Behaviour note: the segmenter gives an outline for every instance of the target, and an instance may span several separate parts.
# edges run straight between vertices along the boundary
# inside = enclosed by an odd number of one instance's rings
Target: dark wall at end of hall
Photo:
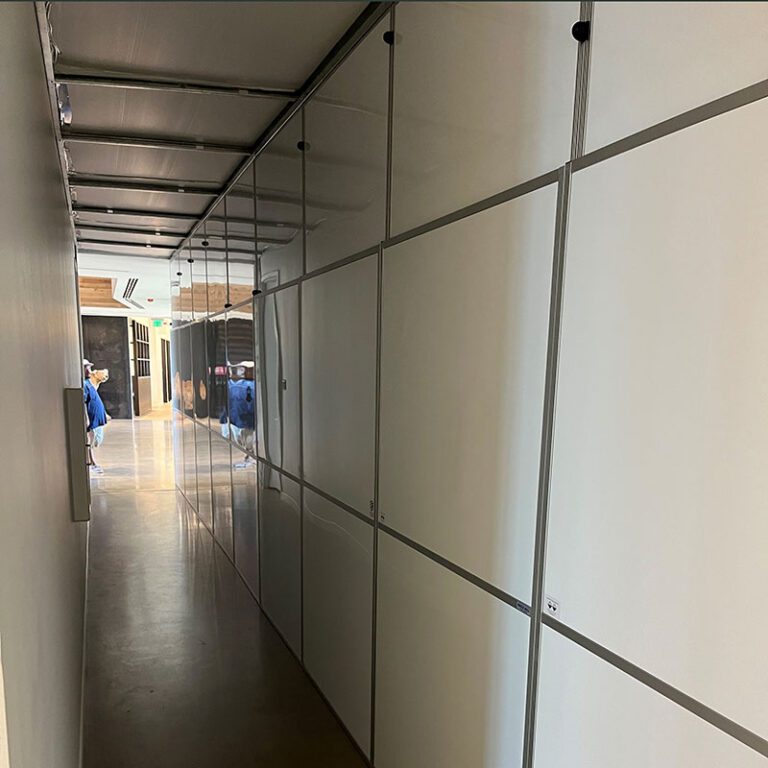
[[[130,355],[127,318],[102,316],[83,316],[82,320],[84,356],[98,369],[109,368],[110,379],[99,387],[99,393],[110,416],[115,419],[132,417],[132,396],[130,370]]]

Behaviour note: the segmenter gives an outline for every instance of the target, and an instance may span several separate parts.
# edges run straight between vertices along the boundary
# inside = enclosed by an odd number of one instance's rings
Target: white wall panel
[[[210,440],[211,434],[208,427],[195,423],[194,428],[196,439],[195,450],[196,454],[197,484],[197,513],[210,528],[213,522],[213,505]]]
[[[373,527],[313,492],[305,489],[304,500],[304,662],[308,670],[364,752],[370,754],[371,657],[373,553]]]
[[[258,466],[256,460],[232,446],[232,488],[234,555],[236,566],[254,594],[259,595],[259,534],[258,511]]]
[[[765,758],[664,697],[545,626],[542,631],[541,665],[538,702],[535,768],[613,768],[617,766],[624,768],[754,768],[765,766]]]
[[[402,3],[396,9],[397,40],[395,52],[392,227],[396,234],[559,167],[569,158],[578,43],[571,37],[570,28],[580,15],[578,2],[539,3],[534,2],[480,3]]]
[[[300,394],[298,303],[298,287],[294,286],[262,297],[258,300],[259,316],[259,334],[257,342],[260,346],[259,357],[264,379],[259,385],[260,454],[273,464],[297,476],[300,472]]]
[[[564,622],[761,735],[768,736],[768,667],[764,662],[768,615],[757,606],[768,575],[768,472],[768,412],[765,397],[768,374],[768,282],[766,194],[768,103],[763,100],[574,174],[565,277],[562,338],[555,428],[546,590],[561,602]]]
[[[315,277],[303,284],[302,332],[303,378],[304,469],[306,481],[366,514],[373,495],[374,447],[377,272],[376,255]]]
[[[234,553],[233,534],[231,460],[231,447],[228,441],[212,433],[211,438],[211,468],[213,492],[213,532],[216,539],[228,555],[232,558]]]
[[[301,655],[301,539],[300,488],[298,484],[265,465],[260,466],[259,507],[262,607],[296,654]]]
[[[388,15],[366,38],[323,86],[305,109],[305,137],[310,147],[306,153],[307,241],[307,270],[311,271],[377,244],[384,237],[387,159],[387,130],[389,63],[389,47],[381,36],[389,26]]]
[[[298,277],[303,271],[303,200],[302,196],[303,156],[298,144],[302,141],[302,116],[299,112],[286,125],[255,161],[257,208],[257,229],[262,289],[272,288]]]
[[[517,768],[521,761],[529,621],[524,615],[382,532],[379,537],[377,642],[376,733],[376,765],[380,768],[468,768]]]
[[[553,185],[388,249],[384,255],[381,393],[380,513],[386,524],[525,601],[530,600],[538,475],[557,188]]]
[[[768,77],[768,50],[764,44],[768,32],[768,4],[761,2],[706,2],[693,5],[688,2],[597,2],[594,13],[587,119],[586,144],[588,150],[597,148]]]

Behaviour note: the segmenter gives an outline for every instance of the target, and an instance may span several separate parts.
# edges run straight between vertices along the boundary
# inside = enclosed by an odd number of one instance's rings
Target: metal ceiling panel
[[[222,184],[229,178],[241,161],[240,157],[216,153],[211,153],[180,150],[164,150],[77,143],[66,144],[72,163],[72,170],[82,174],[94,174],[157,179],[185,179]]]
[[[365,4],[356,2],[314,2],[237,3],[227,2],[171,3],[158,2],[74,3],[56,2],[52,6],[51,23],[54,40],[62,51],[56,65],[69,68],[84,66],[114,72],[126,72],[194,81],[297,89],[362,10]]]
[[[72,111],[72,131],[184,139],[194,141],[230,144],[253,145],[260,134],[288,101],[230,96],[126,90],[78,85],[69,85],[69,94]]]
[[[182,194],[151,193],[121,190],[82,188],[75,187],[77,205],[121,209],[132,209],[148,211],[200,214],[213,197],[189,196]]]
[[[156,231],[162,231],[170,229],[180,229],[180,224],[184,224],[187,230],[195,220],[192,216],[184,221],[166,218],[161,215],[157,216],[130,216],[118,214],[111,214],[104,212],[88,212],[76,211],[75,220],[75,225],[84,224],[100,224],[113,227],[125,226],[147,228]]]
[[[118,246],[110,244],[89,244],[78,244],[78,253],[103,254],[126,255],[131,256],[131,255],[150,258],[168,259],[173,251],[173,249],[147,248],[140,245],[122,246]]]
[[[75,226],[77,239],[113,242],[119,241],[134,246],[141,247],[148,243],[157,246],[165,246],[171,248],[175,248],[183,236],[182,234],[157,236],[151,231],[147,230],[146,234],[141,235],[98,229],[91,229],[87,226],[85,227]]]

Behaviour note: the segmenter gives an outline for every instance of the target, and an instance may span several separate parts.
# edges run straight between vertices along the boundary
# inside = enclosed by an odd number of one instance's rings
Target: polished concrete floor
[[[169,422],[159,419],[110,422],[98,460],[105,474],[94,477],[93,517],[91,527],[85,701],[84,768],[259,768],[298,767],[360,768],[364,762],[300,666],[263,615],[225,555],[184,504],[178,504],[174,487]]]

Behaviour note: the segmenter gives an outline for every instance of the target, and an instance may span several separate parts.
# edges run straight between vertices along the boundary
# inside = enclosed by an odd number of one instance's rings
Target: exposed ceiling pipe
[[[145,137],[92,133],[66,130],[62,132],[62,138],[64,142],[75,143],[83,143],[168,150],[195,151],[244,155],[250,154],[250,148],[238,145],[208,142],[201,142],[170,138],[156,137]]]
[[[55,82],[64,84],[151,91],[174,92],[209,95],[222,95],[264,99],[291,100],[297,98],[297,92],[291,89],[266,86],[236,85],[217,83],[193,82],[176,79],[166,79],[155,77],[139,76],[129,73],[107,73],[87,68],[57,66],[55,72]]]

